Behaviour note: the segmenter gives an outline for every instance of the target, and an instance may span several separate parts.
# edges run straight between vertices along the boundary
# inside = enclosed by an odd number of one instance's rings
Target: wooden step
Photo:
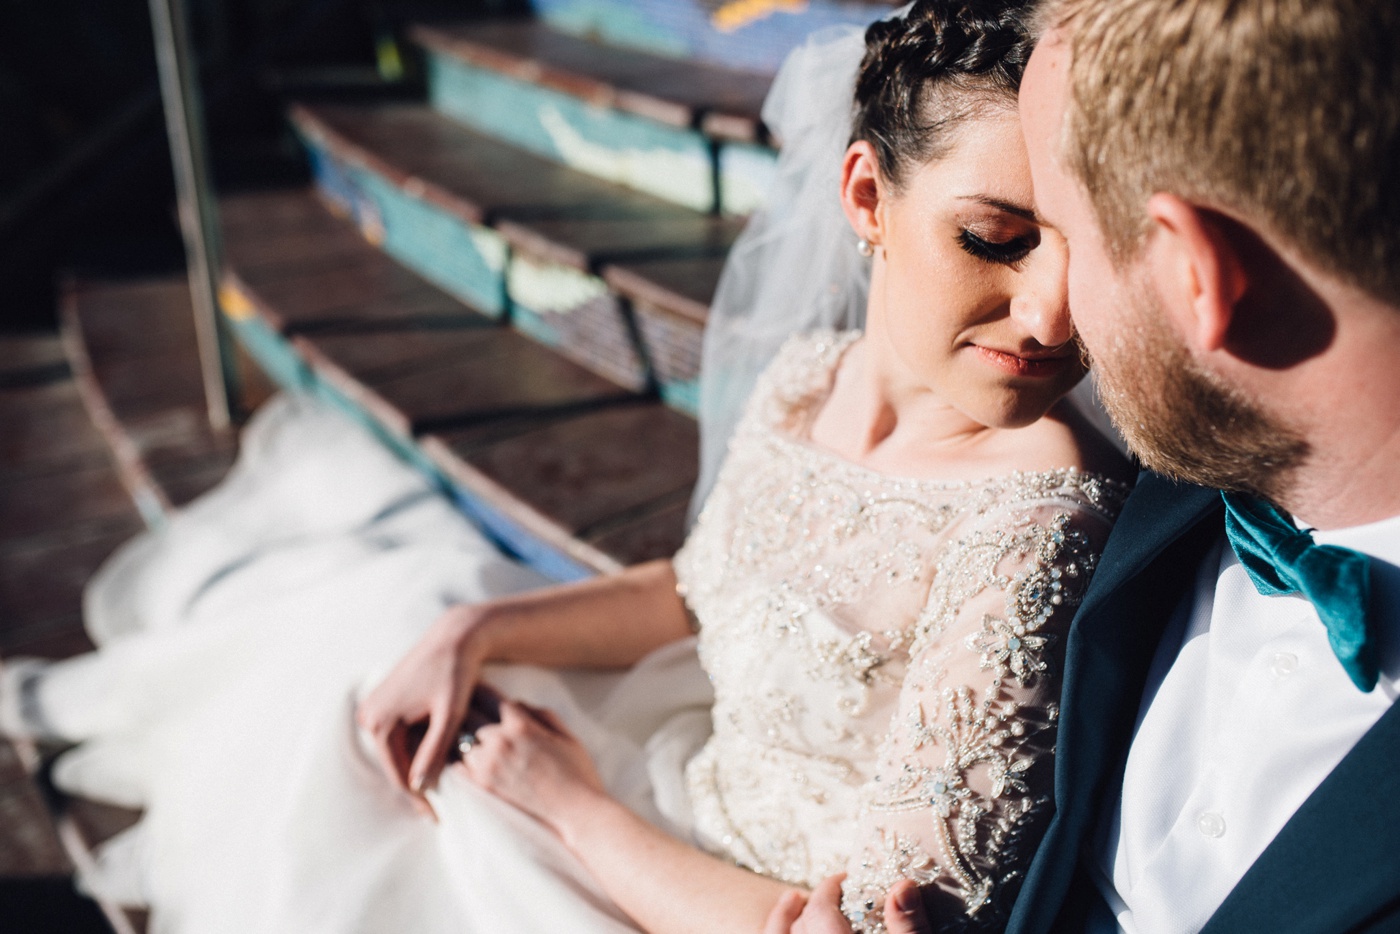
[[[274,279],[272,293],[258,286],[264,265],[280,263],[276,242],[295,250],[295,242],[317,231],[316,209],[331,223],[340,223],[307,191],[224,198],[224,216],[237,219],[224,233],[228,260],[223,304],[238,334],[266,366],[289,386],[324,395],[357,415],[409,459],[451,487],[463,509],[510,550],[557,579],[575,579],[667,553],[678,544],[685,525],[673,502],[687,497],[695,479],[696,425],[655,399],[630,392],[492,319],[458,303],[456,316],[425,321],[403,314],[404,295],[435,288],[423,280],[406,292],[398,276],[364,281],[352,319],[320,300],[322,282],[328,290],[338,270],[312,266],[299,276],[283,268]],[[370,265],[382,256],[371,243],[361,241],[359,257],[347,253],[347,266]],[[629,537],[613,533],[623,526],[648,528]],[[265,222],[241,223],[265,209]],[[244,250],[244,239],[259,241],[256,250]],[[442,303],[456,301],[438,291]],[[665,444],[664,456],[652,447]]]
[[[709,305],[724,264],[723,257],[696,257],[626,261],[610,264],[603,269],[603,277],[613,291],[629,301],[635,315],[648,364],[662,398],[675,409],[694,414],[699,410],[699,386],[703,333]]]
[[[768,75],[664,57],[625,47],[612,46],[562,32],[537,19],[520,18],[413,26],[408,36],[431,52],[523,82],[529,82],[567,94],[590,106],[615,109],[681,129],[701,128],[714,137],[757,143],[766,141],[759,113],[771,79]]]
[[[772,76],[659,56],[576,37],[533,19],[500,19],[413,27],[409,35],[427,51],[429,97],[434,108],[472,128],[578,170],[643,191],[696,210],[745,214],[756,206],[772,175],[773,155],[758,113]],[[748,151],[750,159],[725,160],[719,154],[726,146]],[[722,169],[733,164],[749,174],[726,175]]]
[[[209,427],[188,285],[183,277],[128,281],[85,281],[68,283],[62,297],[61,319],[65,343],[88,413],[116,457],[122,480],[149,522],[155,522],[218,483],[236,456],[236,437],[232,431],[216,432]]]
[[[78,383],[72,378],[58,335],[0,338],[0,659],[17,655],[65,658],[93,648],[82,626],[82,588],[103,560],[143,527],[141,518],[122,482],[103,435],[89,421]],[[71,803],[42,790],[33,777],[43,761],[34,743],[0,741],[0,878],[54,879],[55,892],[61,891],[60,878],[81,870],[91,857],[91,848],[106,835],[76,826],[68,815]],[[141,930],[142,918],[106,903],[101,908],[112,928],[121,933]],[[132,812],[121,812],[121,821],[134,820]],[[56,913],[43,917],[57,925]]]
[[[420,105],[293,107],[291,118],[311,150],[321,190],[355,220],[368,239],[464,301],[493,315],[508,316],[517,328],[628,389],[641,392],[659,375],[664,397],[684,402],[693,393],[688,373],[674,392],[665,382],[673,372],[648,372],[644,335],[666,329],[650,326],[645,318],[669,315],[673,340],[693,342],[697,356],[705,306],[726,252],[742,226],[737,220],[704,215],[571,170],[461,127]],[[632,270],[630,281],[654,299],[638,306],[639,323],[625,299],[632,294],[613,291],[601,275],[604,269],[622,263]],[[677,277],[668,261],[689,262],[687,277]],[[684,290],[669,300],[654,300],[671,292],[682,279]],[[649,268],[661,271],[649,281]]]
[[[864,25],[902,4],[897,0],[533,0],[531,6],[537,15],[557,29],[611,43],[648,50],[656,54],[773,74],[789,51],[819,28],[844,24]]]

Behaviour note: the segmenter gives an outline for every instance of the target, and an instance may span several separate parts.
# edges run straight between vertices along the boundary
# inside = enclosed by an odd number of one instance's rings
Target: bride
[[[154,932],[758,931],[783,893],[845,870],[843,910],[860,930],[878,931],[885,893],[902,878],[920,883],[943,928],[994,927],[1013,896],[1049,800],[1059,642],[1123,497],[1123,462],[1062,398],[1085,375],[1066,310],[1064,242],[1038,225],[1014,98],[1028,49],[1025,3],[1008,0],[924,0],[859,36],[821,39],[789,60],[764,113],[785,143],[775,205],[749,225],[722,284],[706,345],[707,410],[724,412],[737,386],[753,387],[726,445],[706,442],[714,485],[680,554],[583,583],[552,587],[499,554],[419,478],[330,411],[294,398],[273,403],[248,428],[240,461],[221,488],[117,554],[88,588],[86,613],[98,652],[63,663],[11,662],[0,695],[0,727],[79,743],[56,763],[55,780],[68,791],[145,808],[141,823],[108,845],[87,884],[151,907]],[[839,323],[868,281],[864,333],[820,327]],[[775,353],[774,334],[797,334]]]

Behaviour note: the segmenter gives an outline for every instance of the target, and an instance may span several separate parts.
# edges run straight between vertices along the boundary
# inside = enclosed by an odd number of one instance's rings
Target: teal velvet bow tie
[[[1302,593],[1313,605],[1327,631],[1331,648],[1353,682],[1363,691],[1372,691],[1378,680],[1378,666],[1375,641],[1368,628],[1368,611],[1371,593],[1369,556],[1350,549],[1329,545],[1317,545],[1308,531],[1299,530],[1285,513],[1266,502],[1247,495],[1224,493],[1227,538],[1260,595]]]

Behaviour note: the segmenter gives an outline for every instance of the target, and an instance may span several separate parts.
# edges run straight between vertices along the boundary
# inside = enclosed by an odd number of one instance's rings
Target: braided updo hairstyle
[[[1033,43],[1030,28],[1033,0],[917,0],[906,16],[876,21],[865,33],[866,50],[856,83],[852,141],[865,140],[874,147],[882,176],[897,191],[901,189],[909,170],[934,160],[951,148],[955,127],[993,105],[1013,104]]]

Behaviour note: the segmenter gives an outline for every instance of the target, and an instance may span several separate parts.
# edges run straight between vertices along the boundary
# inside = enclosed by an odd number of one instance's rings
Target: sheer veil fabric
[[[858,329],[863,323],[869,279],[869,261],[856,252],[857,239],[844,216],[839,197],[841,159],[851,136],[854,83],[865,48],[862,28],[842,25],[818,32],[786,58],[763,105],[762,119],[782,144],[776,174],[765,205],[751,217],[728,257],[711,306],[703,345],[700,398],[701,470],[690,511],[697,514],[714,483],[744,405],[760,375],[788,339],[797,334]]]

